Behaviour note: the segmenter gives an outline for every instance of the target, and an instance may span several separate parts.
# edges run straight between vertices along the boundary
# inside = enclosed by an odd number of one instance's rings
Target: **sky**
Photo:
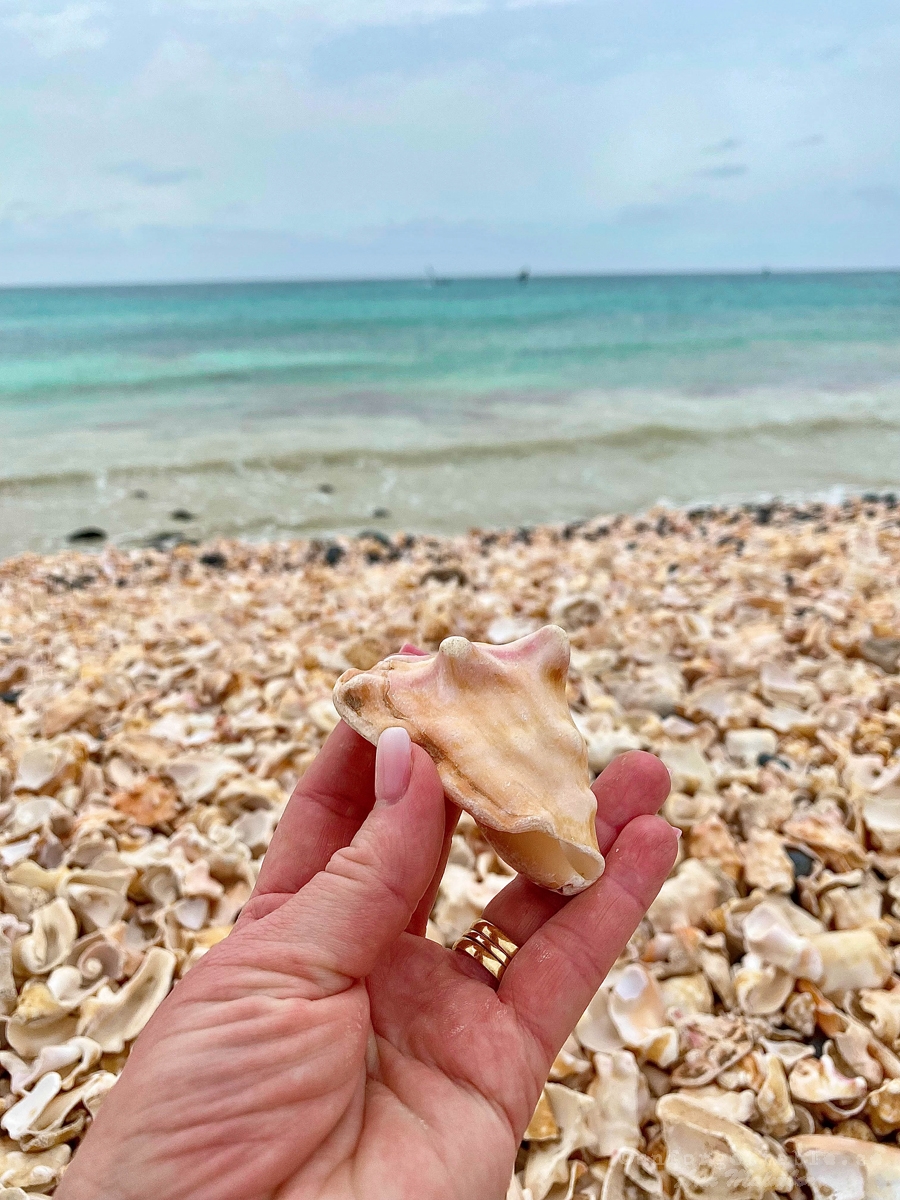
[[[196,279],[369,277],[504,274],[528,265],[534,273],[900,267],[900,8],[890,0],[356,0],[0,0],[0,285]]]

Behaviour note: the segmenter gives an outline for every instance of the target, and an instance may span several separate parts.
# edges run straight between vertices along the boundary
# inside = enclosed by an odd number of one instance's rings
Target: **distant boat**
[[[429,266],[425,268],[425,273],[428,284],[433,287],[440,286],[447,286],[453,281],[449,278],[437,276],[433,267]]]
[[[530,278],[530,271],[528,267],[523,267],[518,274],[517,279],[520,284],[527,284]]]

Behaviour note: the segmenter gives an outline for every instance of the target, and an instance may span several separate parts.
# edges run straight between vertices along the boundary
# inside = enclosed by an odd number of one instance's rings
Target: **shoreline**
[[[287,795],[336,721],[330,688],[347,666],[367,668],[407,640],[431,651],[450,633],[502,644],[551,621],[566,627],[573,650],[568,699],[595,773],[624,750],[659,753],[674,780],[663,814],[684,833],[677,868],[557,1061],[517,1161],[512,1197],[555,1200],[554,1187],[575,1179],[575,1196],[596,1200],[626,1160],[671,1192],[693,1169],[678,1152],[686,1137],[717,1144],[722,1195],[749,1161],[730,1157],[741,1146],[766,1178],[804,1179],[799,1135],[826,1138],[863,1173],[875,1154],[900,1178],[893,1082],[900,1073],[900,500],[894,493],[821,501],[654,508],[643,513],[445,536],[379,532],[298,541],[254,542],[219,539],[169,548],[25,553],[0,563],[0,888],[5,899],[0,964],[52,902],[69,907],[74,921],[54,963],[16,955],[6,1037],[25,1062],[74,1031],[101,1039],[85,1095],[60,1122],[39,1112],[17,1141],[48,1195],[128,1054],[105,1040],[89,999],[40,1024],[23,998],[59,966],[100,961],[111,1004],[138,973],[162,962],[176,980],[228,931],[248,895]],[[432,917],[429,935],[448,946],[510,877],[468,820],[462,821]],[[569,1090],[580,1092],[598,1133],[571,1126]],[[88,863],[104,906],[88,910],[75,885]],[[162,872],[171,885],[163,896],[151,881]],[[191,882],[200,868],[208,882],[200,895]]]

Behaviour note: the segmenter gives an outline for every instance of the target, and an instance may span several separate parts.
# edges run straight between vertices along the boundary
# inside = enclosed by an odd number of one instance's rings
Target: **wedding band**
[[[453,949],[462,951],[477,961],[489,971],[499,982],[506,968],[519,948],[505,933],[496,926],[485,920],[479,920],[454,944]]]

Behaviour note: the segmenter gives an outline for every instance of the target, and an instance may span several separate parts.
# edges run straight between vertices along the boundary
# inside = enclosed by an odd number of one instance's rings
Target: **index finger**
[[[266,854],[250,904],[261,896],[295,894],[326,865],[335,851],[351,842],[374,804],[374,779],[375,747],[341,721],[329,735],[317,757],[299,781],[278,824]]]

